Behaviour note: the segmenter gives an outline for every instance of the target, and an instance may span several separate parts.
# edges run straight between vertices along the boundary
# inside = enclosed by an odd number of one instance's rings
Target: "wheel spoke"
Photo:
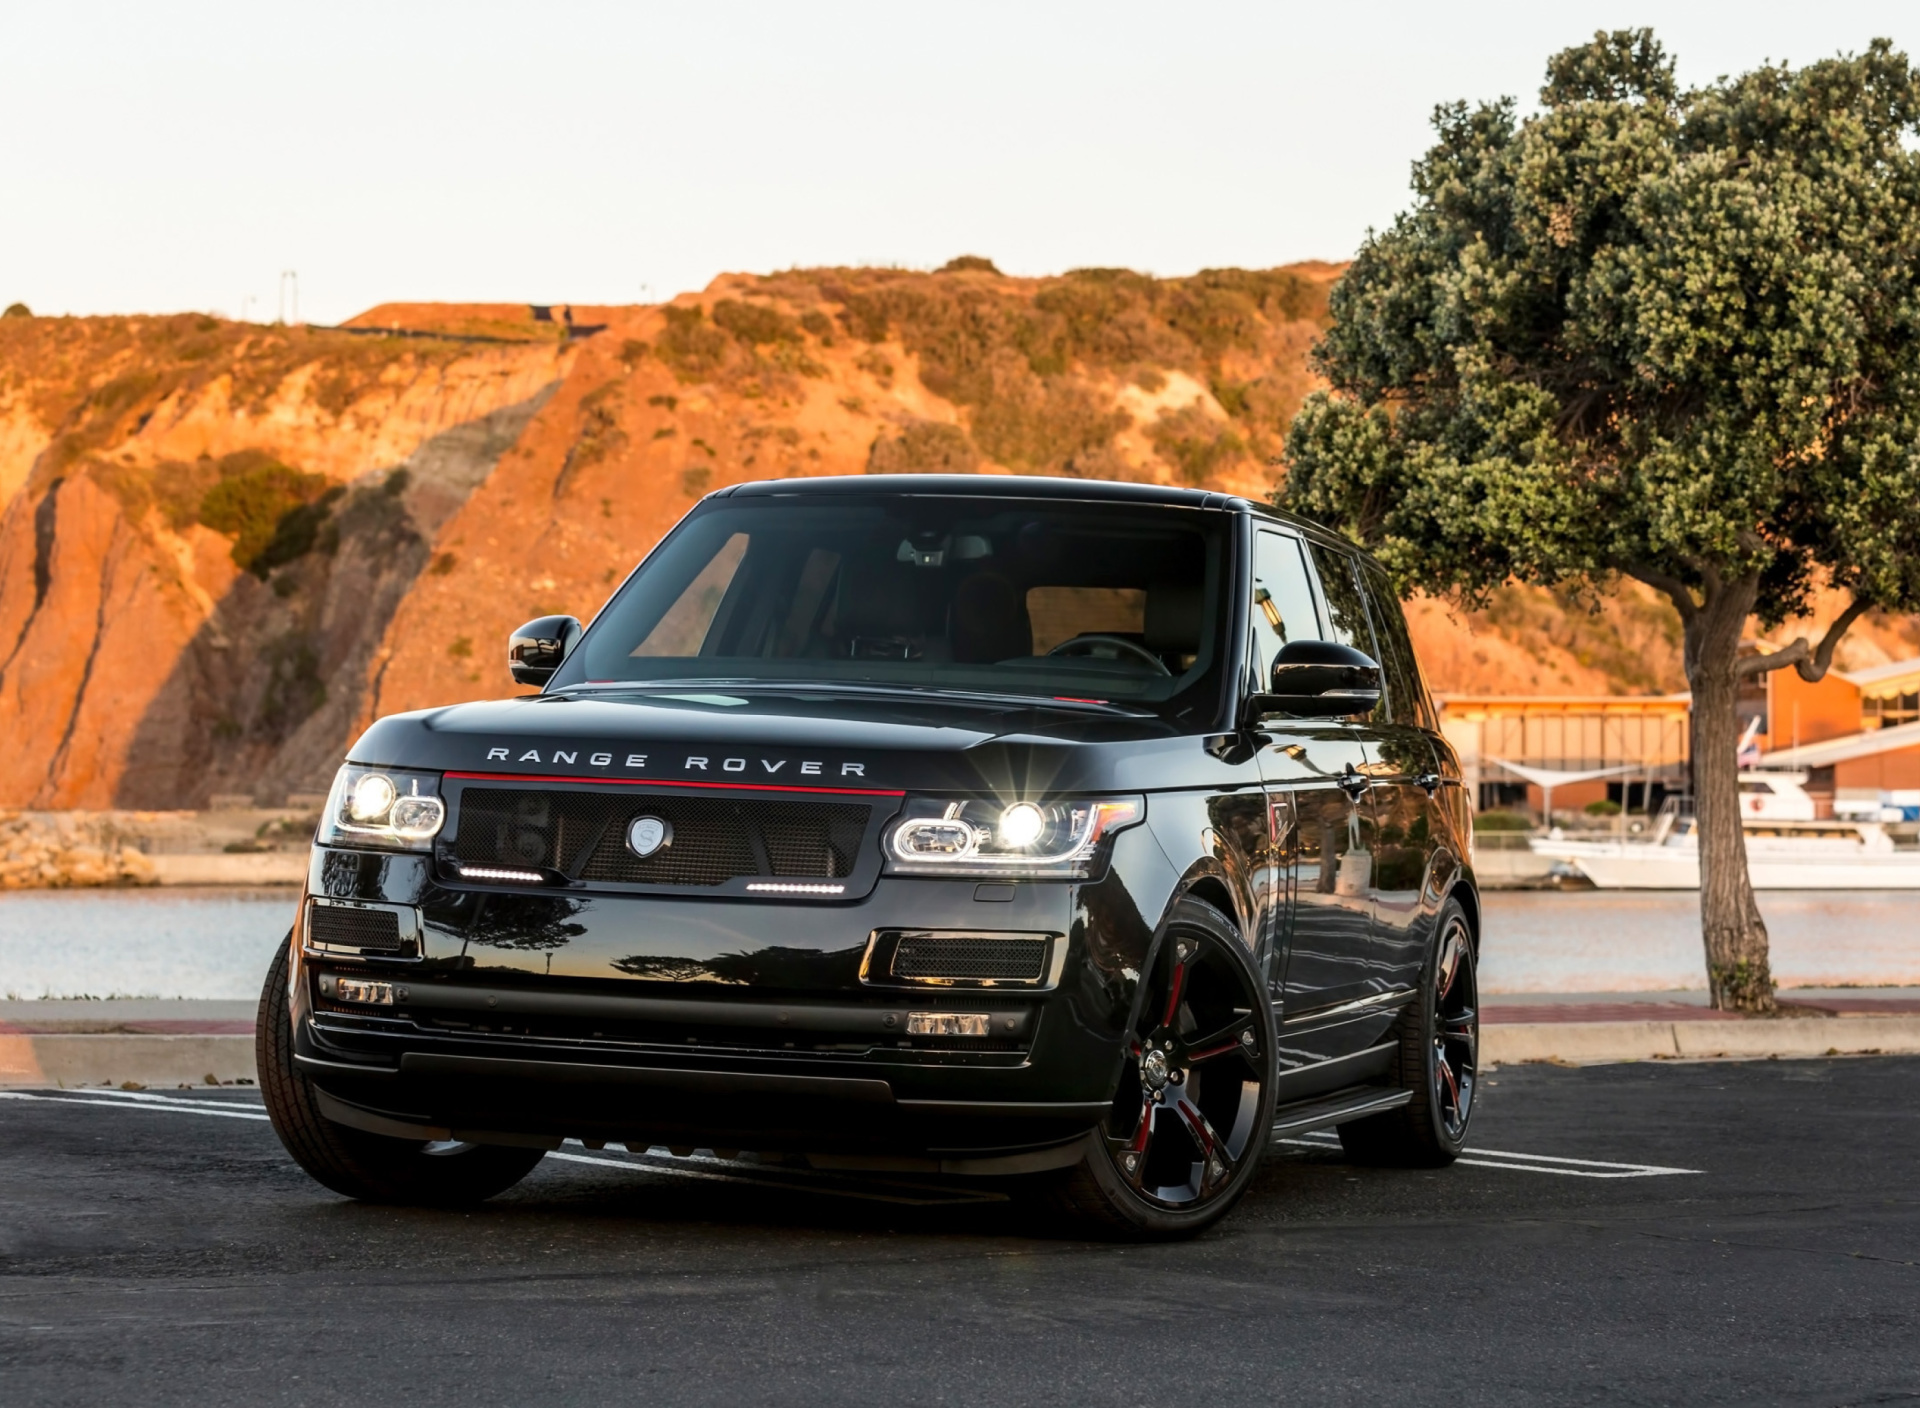
[[[1448,1059],[1443,1046],[1437,1049],[1436,1054],[1437,1073],[1443,1086],[1447,1105],[1457,1120],[1461,1110],[1460,1087],[1451,1063]]]
[[[1174,1031],[1174,1023],[1183,994],[1184,986],[1192,950],[1189,946],[1191,941],[1183,939],[1174,939],[1174,963],[1170,976],[1168,1001],[1161,1025],[1165,1029]]]
[[[1188,1064],[1195,1064],[1237,1051],[1251,1057],[1253,1042],[1250,1038],[1253,1031],[1253,1018],[1249,1016],[1235,1020],[1217,1031],[1189,1043]]]
[[[1174,1108],[1188,1128],[1200,1152],[1202,1161],[1201,1196],[1206,1196],[1230,1179],[1234,1169],[1234,1161],[1225,1144],[1201,1110],[1183,1091],[1174,1098]]]

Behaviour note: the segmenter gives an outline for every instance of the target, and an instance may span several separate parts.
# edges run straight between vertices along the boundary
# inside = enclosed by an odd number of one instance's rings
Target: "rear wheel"
[[[1450,900],[1441,912],[1437,940],[1422,982],[1419,1000],[1402,1011],[1393,1074],[1396,1083],[1412,1091],[1412,1100],[1400,1109],[1338,1126],[1343,1149],[1355,1162],[1408,1167],[1441,1167],[1453,1163],[1464,1145],[1476,1095],[1479,1020],[1476,958],[1472,933],[1459,902]]]
[[[1092,1139],[1085,1159],[1052,1185],[1053,1204],[1077,1220],[1113,1235],[1144,1239],[1192,1236],[1220,1219],[1244,1193],[1266,1148],[1273,1116],[1272,1012],[1232,922],[1200,900],[1182,899],[1175,909],[1145,982],[1146,991],[1111,1112]]]
[[[291,934],[272,963],[263,990],[256,1023],[256,1059],[263,1100],[273,1126],[284,1146],[305,1171],[334,1192],[366,1201],[455,1206],[484,1201],[516,1184],[542,1160],[543,1150],[453,1143],[434,1143],[381,1136],[339,1125],[320,1115],[312,1084],[294,1062],[288,987]]]

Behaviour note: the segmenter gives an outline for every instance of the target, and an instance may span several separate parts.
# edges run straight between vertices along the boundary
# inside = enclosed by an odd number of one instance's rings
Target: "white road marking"
[[[216,1108],[204,1102],[189,1104],[185,1102],[149,1103],[137,1103],[70,1096],[60,1096],[12,1091],[0,1091],[0,1099],[25,1100],[52,1103],[67,1103],[103,1108],[140,1109],[152,1111],[169,1111],[265,1122],[269,1119],[266,1114],[233,1109]]]
[[[1682,1168],[1521,1153],[1468,1147],[1456,1162],[1465,1165],[1560,1176],[1615,1179],[1702,1174],[1706,1171]],[[1284,1138],[1279,1143],[1322,1149],[1339,1147],[1337,1134],[1326,1133],[1299,1138]]]

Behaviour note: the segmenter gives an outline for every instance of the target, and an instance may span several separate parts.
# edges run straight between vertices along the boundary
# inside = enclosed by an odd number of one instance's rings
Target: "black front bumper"
[[[295,1055],[337,1119],[391,1134],[550,1144],[565,1139],[938,1160],[953,1166],[996,1160],[1011,1172],[1036,1153],[1077,1142],[1106,1113],[1119,1073],[1133,988],[1149,936],[1114,873],[1098,883],[983,886],[975,882],[885,878],[857,902],[805,903],[452,888],[435,880],[426,857],[315,850],[309,889],[318,900],[391,907],[401,916],[402,950],[393,957],[312,944],[305,908],[295,935]],[[908,929],[1049,934],[1060,953],[1039,987],[911,986],[861,971],[873,934]],[[986,1014],[986,1036],[913,1035],[907,1028],[914,1013]],[[382,1006],[339,1000],[340,977],[388,983],[395,1000]]]

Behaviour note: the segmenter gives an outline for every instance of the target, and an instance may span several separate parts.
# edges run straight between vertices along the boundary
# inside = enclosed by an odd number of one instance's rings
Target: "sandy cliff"
[[[1269,494],[1286,422],[1312,384],[1306,360],[1337,266],[1317,264],[1156,280],[1114,269],[1019,280],[966,259],[937,274],[851,268],[730,277],[664,306],[571,309],[539,321],[526,305],[381,305],[339,330],[266,328],[199,317],[0,320],[0,737],[0,807],[196,807],[214,793],[249,793],[269,802],[324,787],[345,744],[378,713],[506,693],[503,638],[521,620],[556,610],[590,617],[617,581],[701,493],[742,479],[897,470],[1116,477]],[[1418,602],[1411,615],[1436,687],[1457,690],[1644,692],[1680,688],[1677,620],[1658,600],[1631,589],[1593,611],[1543,591],[1513,587],[1471,616]],[[1863,663],[1915,652],[1912,622],[1871,623],[1851,650]]]

